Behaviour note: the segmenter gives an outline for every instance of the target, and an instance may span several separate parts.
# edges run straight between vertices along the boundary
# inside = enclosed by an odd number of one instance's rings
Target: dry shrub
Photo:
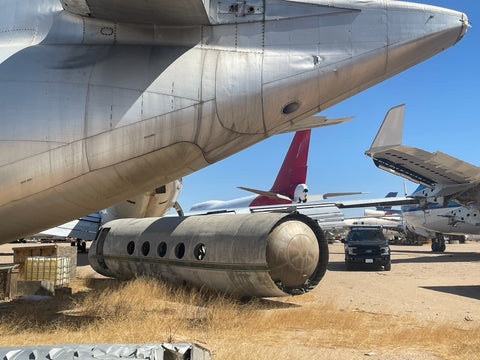
[[[108,279],[88,279],[77,287],[82,291],[75,292],[72,299],[55,299],[37,302],[13,302],[8,310],[0,312],[0,346],[13,345],[74,343],[129,343],[196,342],[205,346],[216,354],[217,359],[264,359],[311,358],[320,350],[334,347],[356,349],[376,348],[402,351],[406,349],[423,349],[445,359],[476,359],[480,353],[480,327],[466,331],[444,324],[433,323],[425,324],[415,319],[401,318],[388,315],[363,313],[346,309],[338,309],[332,301],[301,306],[289,302],[289,298],[277,300],[254,299],[246,301],[208,291],[170,285],[153,279],[140,278],[135,280],[122,282]]]

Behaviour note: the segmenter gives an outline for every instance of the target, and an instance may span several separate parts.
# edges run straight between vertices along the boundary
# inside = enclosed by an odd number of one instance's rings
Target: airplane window
[[[150,250],[150,243],[147,241],[143,243],[142,246],[141,250],[143,255],[146,256],[147,256]]]
[[[178,259],[182,259],[185,253],[185,247],[184,243],[179,243],[175,248],[175,254]]]
[[[132,255],[134,253],[135,245],[134,241],[130,241],[127,246],[127,251],[129,255]]]
[[[160,257],[164,257],[166,255],[167,249],[167,244],[164,242],[162,242],[158,245],[157,249],[157,253]]]
[[[194,257],[198,260],[203,260],[205,257],[206,253],[206,249],[205,244],[201,243],[197,245],[196,246],[194,250]]]

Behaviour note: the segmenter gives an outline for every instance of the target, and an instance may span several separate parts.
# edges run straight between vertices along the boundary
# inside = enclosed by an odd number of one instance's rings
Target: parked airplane
[[[305,183],[310,135],[310,130],[296,132],[271,190],[267,191],[248,189],[260,195],[229,201],[217,201],[201,203],[191,208],[198,216],[116,220],[105,224],[90,249],[89,260],[94,269],[105,276],[128,278],[139,274],[158,275],[168,279],[187,281],[196,285],[246,296],[268,296],[297,295],[311,290],[322,279],[328,259],[328,251],[323,230],[332,230],[336,227],[345,227],[344,216],[338,207],[381,206],[411,202],[411,199],[392,197],[377,199],[348,200],[342,203],[328,202],[308,202]],[[331,196],[357,193],[332,193],[318,196],[323,199]]]
[[[467,17],[462,13],[432,6],[396,1],[317,0],[306,2],[279,0],[254,0],[247,5],[233,0],[133,1],[112,2],[103,0],[40,0],[33,3],[11,0],[2,5],[0,41],[0,115],[2,140],[0,144],[0,217],[2,221],[1,242],[9,241],[102,209],[180,178],[282,131],[297,130],[304,119],[410,67],[453,45],[463,37],[468,27]],[[209,276],[214,278],[225,272],[218,260],[241,266],[238,278],[228,277],[224,284],[236,289],[246,282],[262,287],[255,273],[244,267],[259,255],[249,249],[241,255],[229,253],[236,247],[228,246],[223,255],[207,265]],[[173,251],[166,255],[183,275],[197,273],[197,268],[187,265],[199,262],[186,247],[184,260],[180,261]],[[301,288],[326,270],[326,260],[322,253],[316,270],[306,272],[306,281],[293,286]],[[117,267],[108,256],[110,243],[99,241],[99,262],[105,267]],[[136,252],[139,267],[153,267],[155,253]],[[223,218],[230,224],[241,220]],[[184,225],[197,226],[191,219]],[[280,220],[273,214],[266,214],[271,219]],[[129,268],[128,253],[124,268]]]
[[[0,217],[2,221],[1,242],[9,241],[102,209],[180,178],[277,133],[297,126],[307,117],[432,56],[460,40],[468,27],[467,17],[462,13],[430,6],[394,1],[320,1],[303,2],[275,0],[253,1],[247,5],[231,0],[141,1],[113,3],[100,0],[40,0],[33,4],[18,0],[11,0],[2,5],[0,41],[0,116],[2,138],[0,144]]]
[[[389,110],[370,148],[365,154],[371,157],[377,167],[420,184],[419,188],[410,196],[420,199],[422,206],[402,206],[402,213],[408,229],[423,236],[428,236],[434,233],[437,241],[432,243],[432,251],[443,251],[445,247],[442,234],[458,235],[471,234],[480,234],[480,214],[479,210],[480,202],[480,168],[438,151],[431,153],[417,148],[401,145],[404,111],[404,105],[400,105]]]
[[[394,209],[393,210],[391,206],[379,206],[374,209],[376,210],[370,209],[365,209],[364,214],[364,216],[388,216],[396,214],[401,214],[401,211],[399,210]],[[392,198],[397,197],[398,193],[399,192],[390,192],[384,197],[388,198]]]
[[[217,200],[211,200],[193,205],[190,210],[189,214],[204,213],[208,212],[233,211],[240,212],[243,210],[250,212],[248,209],[256,206],[263,206],[280,204],[305,203],[309,200],[313,200],[324,199],[335,196],[361,194],[361,192],[328,193],[319,195],[309,195],[306,183],[307,166],[311,129],[296,132],[272,187],[269,191],[260,190],[243,187],[238,188],[257,194],[259,194],[225,201]],[[343,218],[343,214],[336,208],[337,212]]]
[[[306,184],[307,164],[311,130],[304,130],[296,133],[293,139],[272,187],[269,191],[241,187],[239,188],[259,194],[226,201],[212,200],[193,205],[187,215],[195,215],[209,213],[219,213],[224,212],[245,213],[278,210],[271,205],[307,203],[311,205],[307,207],[294,207],[300,212],[317,221],[327,238],[335,236],[335,231],[343,229],[348,226],[362,224],[379,225],[399,231],[403,231],[403,223],[401,214],[392,215],[393,211],[387,200],[386,206],[377,206],[376,210],[365,209],[365,213],[375,211],[376,215],[354,218],[345,218],[344,214],[339,208],[337,203],[332,201],[320,203],[318,201],[333,197],[340,196],[362,194],[362,192],[340,192],[312,195],[308,193],[308,188]],[[360,200],[349,200],[340,204],[344,207],[348,203],[349,207],[362,207],[370,203],[371,199],[362,199]],[[397,198],[397,192],[391,192],[384,198],[392,200],[401,205],[409,200],[402,198]],[[375,203],[380,202],[376,198]]]
[[[160,217],[165,215],[172,207],[176,209],[179,215],[183,215],[183,211],[177,201],[180,192],[182,187],[182,180],[178,179],[153,190],[130,198],[124,201],[97,212],[88,215],[40,232],[31,236],[36,238],[49,239],[63,239],[71,237],[86,240],[94,240],[97,234],[99,227],[109,221],[121,218],[131,218]]]
[[[345,225],[350,226],[381,226],[387,229],[402,232],[404,231],[404,224],[402,215],[400,210],[396,210],[392,209],[392,206],[377,206],[375,210],[371,209],[364,209],[364,217],[353,217],[345,218],[344,221]],[[396,192],[389,192],[384,198],[396,198],[398,193]]]

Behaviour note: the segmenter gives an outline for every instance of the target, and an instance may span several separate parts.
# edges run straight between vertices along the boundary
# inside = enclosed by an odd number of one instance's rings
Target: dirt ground
[[[445,321],[452,322],[459,326],[467,326],[480,323],[480,242],[462,244],[448,244],[445,253],[431,253],[429,245],[417,246],[392,246],[392,270],[388,272],[371,270],[346,272],[344,261],[343,244],[338,243],[330,245],[330,260],[326,276],[314,291],[316,297],[331,297],[337,305],[374,313],[384,313],[402,316],[411,315],[426,321]],[[474,321],[465,321],[467,317]]]
[[[329,245],[330,259],[327,272],[323,280],[311,293],[297,297],[289,297],[274,300],[309,308],[320,302],[331,301],[337,308],[360,313],[395,316],[401,320],[409,317],[432,324],[446,323],[458,329],[478,329],[480,325],[480,242],[468,242],[464,244],[448,244],[445,253],[431,253],[429,245],[417,246],[392,245],[392,271],[369,269],[363,269],[355,271],[346,271],[344,261],[343,244],[337,243]],[[321,350],[325,359],[359,359],[368,355],[378,359],[439,359],[430,354],[414,349],[398,352],[384,351],[372,349],[343,349],[330,348]],[[78,254],[77,277],[99,277],[89,266],[86,254]],[[13,259],[13,246],[32,246],[37,244],[6,244],[0,246],[0,264],[10,263]],[[59,244],[64,247],[70,244]]]

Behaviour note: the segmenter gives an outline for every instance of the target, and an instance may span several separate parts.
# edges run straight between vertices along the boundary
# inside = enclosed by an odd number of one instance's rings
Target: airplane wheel
[[[436,251],[443,252],[444,252],[446,248],[446,245],[444,240],[442,240],[438,245],[438,250]]]

